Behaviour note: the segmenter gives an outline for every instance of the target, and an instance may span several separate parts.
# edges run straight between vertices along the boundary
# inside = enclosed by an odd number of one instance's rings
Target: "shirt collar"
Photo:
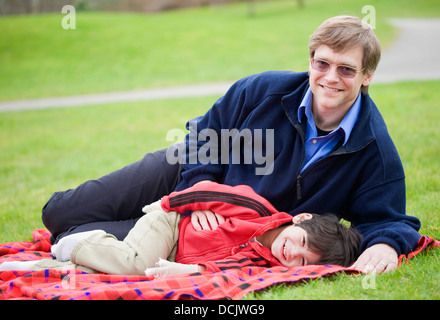
[[[331,132],[335,132],[341,129],[344,133],[344,141],[343,145],[345,145],[349,138],[357,119],[361,108],[361,93],[359,93],[358,97],[337,128]],[[311,89],[309,87],[298,109],[298,119],[301,124],[304,115],[306,115],[309,127],[314,132],[310,132],[310,135],[316,137],[317,135],[316,125],[314,121],[312,110],[312,99],[313,95]]]
[[[305,95],[301,102],[300,106],[298,110],[298,119],[301,124],[302,120],[302,119],[305,113],[306,113],[306,108],[308,111],[308,113],[311,112],[312,101],[312,97],[313,97],[311,89],[310,90],[310,86],[307,90]]]

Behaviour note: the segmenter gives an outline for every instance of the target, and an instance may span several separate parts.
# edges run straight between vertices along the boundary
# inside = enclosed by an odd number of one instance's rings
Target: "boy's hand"
[[[146,276],[165,277],[171,275],[191,273],[203,271],[198,265],[192,265],[182,264],[165,260],[160,258],[155,267],[151,268],[147,268],[145,271]]]
[[[221,224],[225,222],[225,218],[222,216],[213,212],[210,210],[197,210],[192,212],[191,217],[191,222],[195,230],[199,231],[202,230],[215,230]]]
[[[388,245],[383,243],[379,243],[368,248],[361,254],[357,260],[351,267],[362,272],[369,273],[377,273],[388,272],[393,270],[397,268],[398,262],[398,257],[397,253],[394,248]]]
[[[217,214],[210,210],[197,210],[192,212],[191,217],[191,222],[195,230],[199,231],[202,230],[213,230],[217,229],[218,225],[225,222],[225,218],[221,215]],[[195,185],[203,183],[208,183],[213,181],[207,180],[203,180],[196,183]]]

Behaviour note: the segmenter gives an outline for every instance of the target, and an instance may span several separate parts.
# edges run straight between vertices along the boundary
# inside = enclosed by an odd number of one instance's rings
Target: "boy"
[[[146,214],[136,224],[123,241],[117,240],[114,236],[99,230],[73,234],[62,239],[51,248],[58,261],[49,260],[21,263],[23,269],[42,270],[40,269],[74,267],[89,272],[95,271],[114,274],[165,275],[195,272],[211,271],[216,272],[231,268],[284,266],[288,267],[312,264],[333,264],[348,266],[355,262],[362,236],[352,228],[347,228],[341,225],[334,215],[313,215],[309,213],[302,213],[293,217],[287,213],[279,212],[265,199],[255,193],[251,187],[242,185],[233,187],[212,182],[198,184],[181,192],[174,192],[160,200],[142,209]],[[215,230],[196,231],[192,226],[190,216],[183,216],[185,212],[194,210],[211,210],[224,216],[227,220]],[[0,265],[0,270],[20,269],[17,263]]]

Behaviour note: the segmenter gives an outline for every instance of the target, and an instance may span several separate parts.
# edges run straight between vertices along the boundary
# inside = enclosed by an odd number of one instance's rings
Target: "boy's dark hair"
[[[313,214],[312,219],[302,221],[295,225],[307,231],[308,247],[312,251],[322,257],[316,264],[328,264],[339,265],[345,267],[351,266],[355,262],[358,257],[360,244],[363,238],[361,234],[352,227],[345,227],[334,214]]]

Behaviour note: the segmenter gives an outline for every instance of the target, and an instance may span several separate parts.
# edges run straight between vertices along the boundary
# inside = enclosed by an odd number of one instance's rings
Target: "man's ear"
[[[362,85],[366,87],[367,86],[371,83],[373,77],[375,72],[373,71],[370,73],[368,73],[363,82]]]
[[[311,220],[313,217],[314,216],[310,213],[301,213],[296,215],[295,215],[292,220],[293,224],[296,224],[301,222],[305,220]]]

